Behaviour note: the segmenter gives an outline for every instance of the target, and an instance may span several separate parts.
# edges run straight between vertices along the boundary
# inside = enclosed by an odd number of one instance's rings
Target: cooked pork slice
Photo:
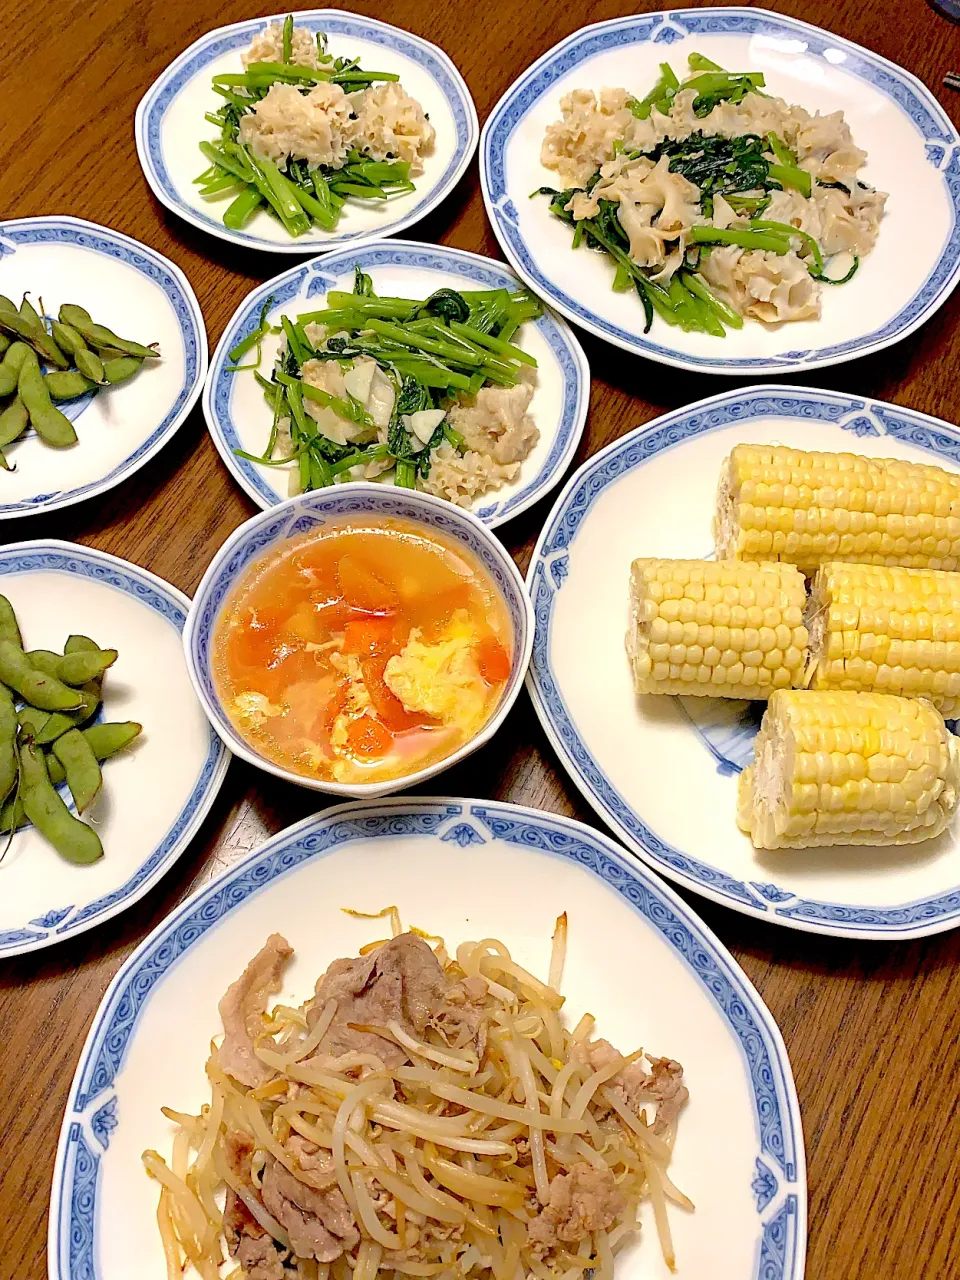
[[[252,1088],[264,1083],[273,1073],[254,1054],[254,1039],[262,1029],[262,1018],[269,996],[280,991],[280,980],[287,961],[293,950],[280,934],[271,934],[263,947],[249,963],[240,978],[231,985],[219,1003],[219,1010],[225,1034],[219,1053],[219,1061],[224,1070],[241,1083]]]
[[[533,1246],[545,1249],[556,1247],[559,1242],[576,1243],[592,1232],[610,1229],[625,1208],[625,1199],[617,1188],[612,1171],[597,1169],[584,1162],[573,1165],[569,1173],[555,1177],[551,1182],[548,1204],[528,1226],[528,1237]]]
[[[303,1183],[272,1157],[267,1159],[262,1178],[262,1200],[267,1209],[287,1231],[295,1256],[302,1258],[315,1258],[322,1263],[331,1262],[359,1243],[359,1232],[343,1194],[335,1184],[322,1191]]]
[[[660,1134],[671,1127],[689,1096],[688,1091],[682,1080],[683,1070],[681,1063],[671,1059],[648,1057],[649,1068],[639,1060],[629,1064],[609,1081],[606,1087],[615,1091],[626,1106],[638,1114],[646,1104],[656,1103],[656,1113],[652,1127],[652,1133]],[[597,1039],[575,1047],[574,1053],[585,1064],[596,1070],[611,1064],[619,1054],[607,1040]]]
[[[286,1280],[295,1273],[286,1265],[291,1256],[290,1251],[282,1247],[266,1232],[232,1188],[227,1187],[224,1209],[223,1228],[230,1256],[240,1263],[243,1269],[244,1280]],[[240,1132],[228,1132],[225,1137],[225,1151],[232,1171],[255,1194],[250,1180],[251,1160],[255,1145],[248,1135]]]
[[[393,1041],[357,1027],[382,1026],[394,1020],[411,1036],[421,1037],[430,1018],[443,1004],[445,984],[443,971],[431,948],[415,934],[403,933],[363,958],[335,960],[317,984],[315,1004],[307,1017],[312,1026],[330,998],[337,999],[337,1010],[329,1029],[318,1046],[317,1053],[336,1056],[356,1052],[374,1054],[391,1067],[407,1060],[407,1052]]]

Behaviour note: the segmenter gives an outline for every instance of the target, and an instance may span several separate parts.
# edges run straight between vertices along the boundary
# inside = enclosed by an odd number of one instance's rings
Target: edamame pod
[[[16,392],[20,372],[24,362],[31,349],[26,342],[17,341],[12,343],[7,350],[0,366],[0,396],[5,396]]]
[[[9,796],[0,809],[0,832],[7,833],[25,826],[27,821],[23,808],[23,805],[17,789],[13,795]]]
[[[37,741],[52,714],[24,704],[17,713],[18,722],[26,734]]]
[[[5,687],[0,686],[0,799],[5,799],[15,789],[18,773],[17,741],[18,723],[13,697]]]
[[[56,447],[67,447],[77,442],[77,436],[71,423],[61,411],[54,406],[51,400],[35,353],[31,352],[24,361],[18,381],[18,392],[28,411],[31,423],[39,436],[47,443]]]
[[[103,848],[97,833],[70,812],[49,778],[43,756],[32,743],[27,743],[20,748],[20,793],[24,814],[64,858],[75,864],[91,864],[103,856]]]
[[[35,670],[23,650],[9,640],[2,640],[0,644],[0,680],[35,708],[49,711],[78,709],[84,700],[79,691],[66,685],[57,679]]]
[[[51,326],[52,336],[61,348],[72,356],[73,362],[81,374],[98,384],[104,383],[103,364],[100,357],[88,348],[81,334],[73,326],[54,320]]]
[[[97,384],[77,370],[55,370],[43,376],[48,393],[53,401],[69,401],[80,397],[88,392],[96,389]]]
[[[5,334],[0,334],[0,355],[3,355],[11,344],[11,340],[9,336]]]
[[[102,785],[102,774],[93,750],[79,729],[71,729],[53,744],[53,755],[63,768],[67,783],[76,805],[78,814],[85,812],[97,795]]]
[[[102,360],[96,353],[85,348],[74,355],[74,362],[81,373],[99,385],[105,383],[104,366]]]
[[[99,709],[101,698],[101,686],[99,680],[94,680],[75,691],[81,695],[81,704],[74,710],[54,711],[35,735],[35,741],[40,745],[49,745],[70,728],[83,726]]]
[[[30,302],[28,293],[24,293],[18,312],[23,318],[31,322],[34,326],[42,328],[43,322],[40,315]]]
[[[104,375],[107,383],[114,384],[124,381],[133,376],[140,368],[143,362],[139,357],[121,355],[112,359],[105,359],[103,365]]]
[[[56,678],[69,686],[82,686],[102,675],[104,671],[114,663],[118,655],[116,650],[101,650],[97,648],[92,650],[78,651],[62,655],[42,650],[31,651],[26,655],[36,669]]]
[[[159,352],[153,348],[130,340],[122,339],[105,326],[95,324],[86,310],[73,304],[65,304],[60,308],[59,317],[61,323],[70,325],[76,329],[87,343],[99,349],[106,347],[115,348],[122,353],[143,358],[159,358]]]
[[[0,295],[0,310],[13,311],[17,310],[16,306],[13,301],[4,295]]]
[[[123,750],[133,742],[142,731],[142,726],[135,722],[103,722],[82,730],[82,735],[89,745],[97,761],[105,761]],[[47,757],[48,772],[53,785],[59,785],[67,779],[59,759],[54,755]],[[3,830],[2,817],[0,817],[0,830]]]
[[[0,414],[0,450],[18,439],[26,429],[29,419],[27,410],[20,396],[16,395],[13,399]]]
[[[60,350],[43,328],[34,324],[17,312],[0,309],[0,330],[10,333],[26,342],[46,361],[62,369],[68,368],[70,363],[68,359]]]
[[[22,639],[14,610],[9,600],[4,596],[0,595],[0,641],[8,641],[15,644],[18,648],[22,648]]]

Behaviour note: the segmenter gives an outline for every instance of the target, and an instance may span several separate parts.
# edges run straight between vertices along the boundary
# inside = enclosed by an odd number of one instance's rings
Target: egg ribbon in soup
[[[297,773],[350,784],[388,780],[408,775],[450,754],[476,734],[495,709],[511,670],[512,630],[504,603],[488,574],[466,550],[408,521],[388,519],[332,524],[281,546],[248,570],[225,605],[214,638],[214,670],[223,704],[239,733],[262,756]]]

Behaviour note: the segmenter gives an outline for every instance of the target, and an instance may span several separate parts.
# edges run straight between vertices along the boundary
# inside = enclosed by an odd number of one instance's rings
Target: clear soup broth
[[[240,735],[262,756],[299,774],[350,784],[388,780],[408,775],[453,753],[480,730],[497,706],[511,671],[513,634],[504,601],[487,573],[469,551],[413,523],[387,518],[333,524],[280,547],[248,569],[224,607],[213,636],[214,674],[225,710]]]

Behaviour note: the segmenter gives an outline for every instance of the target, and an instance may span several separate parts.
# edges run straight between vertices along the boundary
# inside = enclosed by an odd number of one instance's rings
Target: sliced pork
[[[254,1039],[262,1030],[262,1019],[269,997],[280,991],[282,973],[293,950],[280,934],[272,934],[258,953],[249,963],[240,978],[231,985],[219,1003],[219,1010],[225,1033],[219,1052],[219,1061],[224,1070],[241,1083],[252,1088],[264,1083],[274,1073],[255,1056]]]
[[[583,1161],[572,1166],[568,1174],[555,1177],[551,1182],[548,1204],[528,1226],[528,1238],[534,1246],[545,1250],[556,1247],[558,1243],[575,1244],[591,1233],[610,1229],[625,1208],[624,1198],[618,1189],[612,1171],[598,1169]]]

